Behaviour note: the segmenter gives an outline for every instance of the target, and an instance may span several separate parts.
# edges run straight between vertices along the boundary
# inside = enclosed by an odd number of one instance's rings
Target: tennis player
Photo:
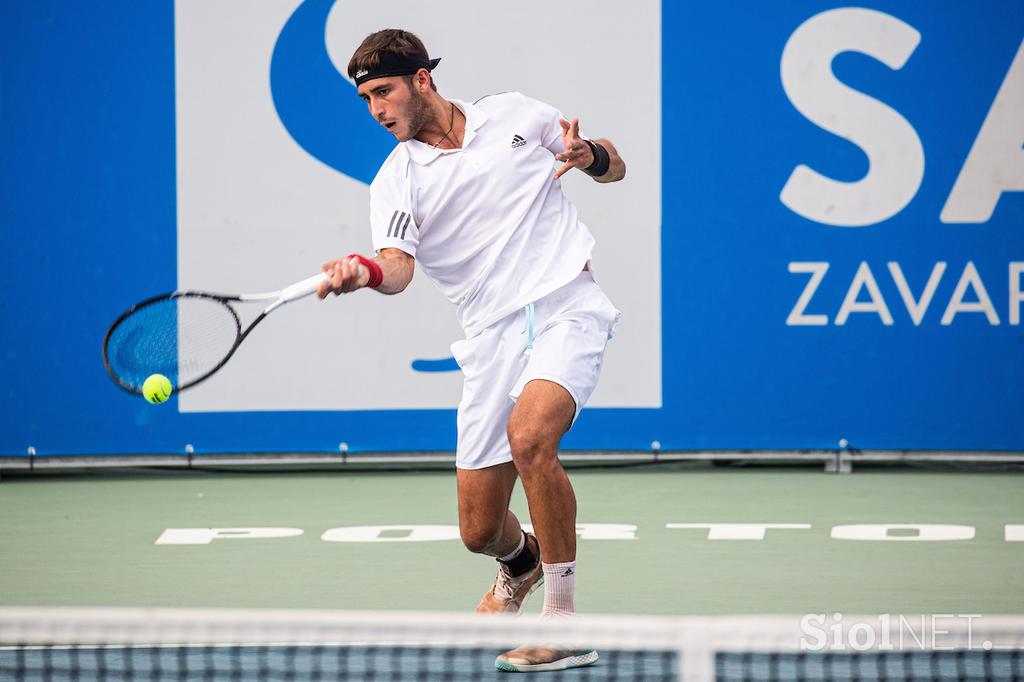
[[[455,306],[466,337],[451,346],[464,375],[464,391],[458,408],[457,481],[461,538],[470,551],[497,557],[497,577],[476,608],[481,613],[518,612],[536,587],[545,584],[543,614],[553,616],[573,614],[576,567],[576,502],[573,489],[557,457],[559,443],[596,387],[607,342],[612,336],[620,315],[592,277],[589,266],[594,239],[561,189],[560,177],[574,168],[605,184],[623,179],[626,166],[609,140],[590,140],[580,134],[578,118],[568,121],[556,108],[514,92],[486,96],[472,103],[440,96],[431,73],[438,63],[414,34],[393,28],[370,34],[354,53],[347,68],[370,114],[399,141],[369,187],[374,258],[354,254],[323,265],[330,278],[318,289],[319,298],[367,287],[393,295],[407,288],[417,264]],[[522,647],[497,657],[498,668],[519,671],[553,670],[592,664],[598,653],[549,647]],[[522,479],[535,534],[525,533],[508,505],[517,476]]]

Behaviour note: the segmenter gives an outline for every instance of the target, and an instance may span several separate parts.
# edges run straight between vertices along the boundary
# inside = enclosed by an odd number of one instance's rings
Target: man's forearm
[[[381,268],[383,278],[381,283],[375,290],[381,293],[391,295],[402,292],[409,284],[413,276],[415,261],[413,257],[397,249],[384,249],[374,260]]]

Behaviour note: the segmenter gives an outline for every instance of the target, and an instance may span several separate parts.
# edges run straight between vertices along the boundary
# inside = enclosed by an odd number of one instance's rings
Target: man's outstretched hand
[[[572,168],[586,169],[594,162],[594,156],[589,144],[579,136],[579,118],[577,117],[570,122],[564,119],[560,120],[562,131],[562,140],[565,150],[555,156],[556,160],[564,162],[563,166],[554,173],[553,179],[557,179]]]

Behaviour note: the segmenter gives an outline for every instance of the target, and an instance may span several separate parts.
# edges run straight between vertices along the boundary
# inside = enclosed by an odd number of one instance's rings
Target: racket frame
[[[163,301],[184,298],[200,298],[215,301],[230,311],[236,326],[236,337],[231,347],[222,359],[209,370],[197,377],[181,385],[172,387],[173,392],[180,392],[201,383],[218,371],[229,361],[240,345],[254,328],[271,312],[282,305],[303,298],[316,292],[319,284],[328,278],[323,272],[277,291],[260,293],[231,295],[195,290],[180,290],[151,297],[136,303],[116,318],[105,334],[102,347],[102,356],[105,369],[114,382],[121,388],[135,395],[142,395],[142,387],[133,385],[125,381],[113,370],[108,355],[108,344],[114,331],[127,319],[135,313],[147,307]],[[263,301],[272,301],[243,331],[239,315],[230,302],[248,303]]]

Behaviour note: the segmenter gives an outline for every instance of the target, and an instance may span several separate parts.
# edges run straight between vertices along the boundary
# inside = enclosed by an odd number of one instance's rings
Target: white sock
[[[576,561],[559,563],[543,563],[544,583],[544,602],[542,614],[568,615],[575,613],[574,600]]]

